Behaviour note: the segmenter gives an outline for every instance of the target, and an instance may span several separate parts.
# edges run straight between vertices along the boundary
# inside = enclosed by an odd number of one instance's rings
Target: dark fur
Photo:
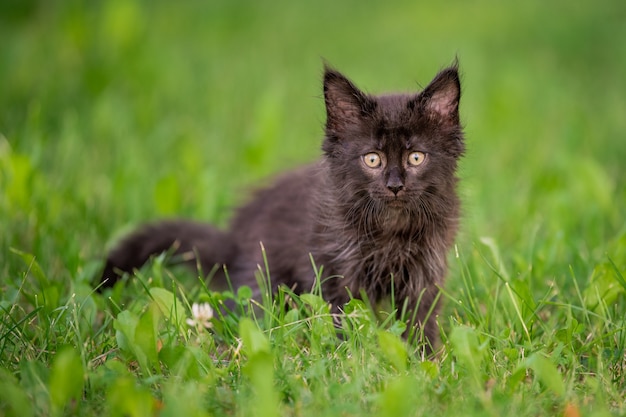
[[[464,150],[463,137],[458,112],[460,84],[456,65],[440,72],[421,93],[372,96],[364,94],[339,72],[327,68],[324,77],[324,93],[327,112],[326,135],[323,145],[324,156],[318,163],[284,174],[270,187],[259,191],[249,203],[238,210],[228,231],[220,231],[208,225],[184,221],[168,221],[147,226],[127,238],[109,254],[103,276],[104,286],[112,285],[119,277],[118,272],[129,272],[145,263],[151,255],[173,248],[173,252],[190,255],[197,253],[205,274],[216,265],[226,265],[232,284],[255,286],[255,273],[264,262],[260,242],[265,249],[273,286],[283,284],[299,292],[310,291],[315,281],[309,253],[323,272],[322,294],[337,312],[349,299],[349,293],[357,297],[364,293],[374,304],[391,296],[392,286],[397,306],[407,304],[409,311],[417,311],[417,320],[431,342],[437,339],[437,327],[434,319],[426,320],[427,312],[433,305],[447,270],[446,255],[453,243],[458,226],[459,202],[455,189],[457,163]],[[362,158],[369,152],[378,152],[384,163],[378,168],[368,168]],[[409,165],[406,159],[413,150],[427,154],[425,162],[416,167]]]

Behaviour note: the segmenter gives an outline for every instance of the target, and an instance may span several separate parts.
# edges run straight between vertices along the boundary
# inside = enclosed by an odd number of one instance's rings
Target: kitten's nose
[[[404,185],[398,169],[393,167],[390,171],[388,179],[387,179],[386,187],[396,195],[404,188]]]
[[[393,195],[397,195],[399,191],[400,191],[403,189],[403,185],[401,183],[397,185],[387,185],[387,188],[395,194]]]

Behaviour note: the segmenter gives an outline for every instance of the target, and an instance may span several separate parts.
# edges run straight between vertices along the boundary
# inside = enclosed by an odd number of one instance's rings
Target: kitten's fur
[[[196,254],[205,274],[219,264],[226,266],[232,284],[256,286],[255,273],[263,263],[260,241],[265,249],[273,286],[283,284],[300,292],[310,291],[315,281],[309,253],[318,267],[323,267],[322,293],[336,313],[349,299],[349,294],[358,297],[364,293],[373,304],[388,299],[393,289],[397,307],[406,302],[409,311],[417,312],[417,322],[432,343],[437,339],[437,327],[433,317],[438,309],[433,305],[447,270],[446,253],[452,244],[458,227],[459,201],[455,191],[457,162],[464,152],[463,134],[459,119],[460,83],[456,64],[439,73],[421,93],[371,96],[362,92],[339,72],[326,67],[324,78],[324,92],[327,115],[323,157],[319,162],[285,174],[270,187],[259,191],[249,203],[238,209],[227,232],[208,225],[186,221],[167,221],[146,226],[125,239],[109,254],[102,278],[104,286],[112,285],[119,277],[119,272],[129,272],[141,266],[152,255],[172,248],[177,253]],[[421,165],[414,166],[408,162],[416,150],[426,155]],[[381,162],[379,167],[367,167],[365,155],[374,159],[370,163]],[[220,267],[215,282],[225,282]],[[427,321],[427,314],[432,306],[433,312]]]

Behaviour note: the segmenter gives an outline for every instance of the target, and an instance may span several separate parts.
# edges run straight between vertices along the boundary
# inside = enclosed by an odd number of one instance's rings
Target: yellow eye
[[[363,156],[363,160],[365,164],[366,165],[371,168],[377,168],[381,166],[381,160],[380,156],[376,153],[374,151]]]
[[[425,154],[422,152],[413,152],[409,155],[408,159],[408,163],[413,166],[418,166],[422,164],[425,160]]]

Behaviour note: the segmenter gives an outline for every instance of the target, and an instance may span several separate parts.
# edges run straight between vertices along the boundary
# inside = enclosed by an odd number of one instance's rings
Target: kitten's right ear
[[[418,99],[422,108],[439,120],[445,123],[450,122],[458,124],[459,120],[458,110],[461,92],[460,81],[458,71],[458,64],[456,61],[452,66],[439,72],[426,88],[419,94]]]
[[[324,75],[324,93],[327,117],[326,127],[328,132],[341,132],[345,127],[356,123],[373,109],[374,103],[349,80],[339,72],[326,65]]]

